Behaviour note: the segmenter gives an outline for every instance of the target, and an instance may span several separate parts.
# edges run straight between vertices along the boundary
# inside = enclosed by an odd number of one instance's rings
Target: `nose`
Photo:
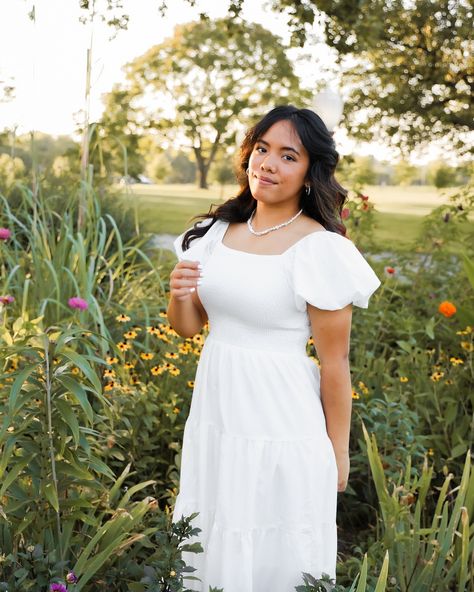
[[[265,171],[274,172],[275,172],[275,168],[274,165],[270,159],[269,160],[270,155],[268,153],[266,157],[266,158],[263,159],[260,166],[261,170]]]

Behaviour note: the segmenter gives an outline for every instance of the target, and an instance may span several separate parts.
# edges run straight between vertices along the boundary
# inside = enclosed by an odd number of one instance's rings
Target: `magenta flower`
[[[61,583],[54,583],[50,585],[50,592],[67,592],[67,586]]]
[[[80,310],[84,310],[88,308],[88,304],[87,301],[79,297],[73,297],[68,300],[68,305],[72,308],[78,309]]]
[[[9,295],[4,295],[6,296],[0,296],[0,302],[5,305],[10,304],[15,301],[15,298],[13,296]]]
[[[0,240],[8,240],[11,236],[11,232],[8,228],[0,227]]]
[[[72,571],[66,575],[66,582],[72,584],[77,583],[78,579],[74,572]]]

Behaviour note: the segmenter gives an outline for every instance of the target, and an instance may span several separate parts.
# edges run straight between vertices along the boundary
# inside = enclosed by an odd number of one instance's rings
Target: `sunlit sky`
[[[226,15],[228,3],[223,0],[219,3],[214,0],[199,0],[195,9],[183,0],[170,0],[166,17],[161,17],[158,11],[159,0],[124,0],[124,9],[130,16],[128,30],[119,32],[111,41],[112,30],[97,19],[93,27],[81,24],[78,18],[86,13],[79,9],[79,0],[0,0],[0,80],[16,87],[13,100],[0,104],[0,130],[16,128],[18,134],[32,130],[45,132],[53,135],[72,134],[82,121],[85,104],[86,52],[93,34],[91,113],[91,121],[101,116],[103,108],[101,96],[110,90],[113,84],[123,80],[122,66],[172,34],[174,25],[197,19],[200,11],[204,11],[214,18]],[[311,49],[311,56],[296,70],[308,88],[316,85],[323,75],[334,90],[338,90],[336,79],[328,71],[333,70],[334,58],[330,49],[320,42]],[[244,17],[250,21],[258,22],[287,41],[289,33],[284,16],[272,13],[263,8],[264,2],[248,2],[244,3]],[[380,160],[396,156],[387,147],[378,144],[357,143],[348,139],[343,129],[336,129],[335,138],[339,151],[343,154],[354,151],[360,154],[372,154]],[[431,150],[427,155],[416,157],[413,161],[420,162],[437,155]],[[35,23],[28,18],[28,12],[35,6]],[[297,58],[299,50],[290,50],[290,57]]]

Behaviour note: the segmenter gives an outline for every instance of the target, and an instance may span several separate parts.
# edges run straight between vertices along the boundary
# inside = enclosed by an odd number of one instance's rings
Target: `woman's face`
[[[249,184],[252,195],[255,199],[268,203],[279,203],[293,200],[298,207],[301,192],[305,183],[310,161],[308,154],[292,124],[286,120],[281,120],[270,127],[255,144],[251,153],[249,161]]]

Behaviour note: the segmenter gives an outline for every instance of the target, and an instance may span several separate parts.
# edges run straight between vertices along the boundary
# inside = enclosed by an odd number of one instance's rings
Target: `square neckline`
[[[228,221],[223,232],[220,237],[218,244],[228,250],[237,253],[241,253],[245,255],[255,256],[260,257],[280,257],[285,255],[301,242],[310,236],[317,234],[323,234],[331,231],[323,230],[314,231],[307,234],[294,243],[289,247],[282,253],[278,254],[265,254],[253,253],[232,248],[224,244],[223,240],[230,224]]]

